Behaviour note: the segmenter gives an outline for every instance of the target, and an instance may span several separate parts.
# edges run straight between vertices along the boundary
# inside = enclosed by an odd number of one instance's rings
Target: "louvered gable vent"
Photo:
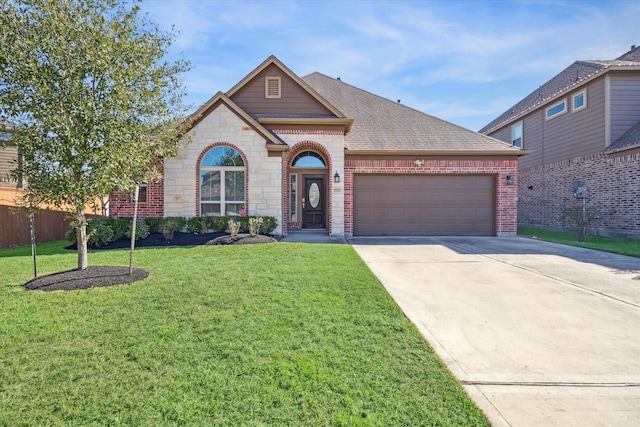
[[[266,77],[265,84],[265,98],[281,98],[281,77]]]

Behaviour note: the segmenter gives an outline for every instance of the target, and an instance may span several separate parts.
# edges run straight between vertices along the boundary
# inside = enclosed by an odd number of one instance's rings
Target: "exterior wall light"
[[[513,185],[514,183],[514,179],[512,175],[510,174],[509,173],[506,177],[506,181],[507,185]]]
[[[338,172],[336,171],[333,177],[334,183],[340,183],[340,176]]]

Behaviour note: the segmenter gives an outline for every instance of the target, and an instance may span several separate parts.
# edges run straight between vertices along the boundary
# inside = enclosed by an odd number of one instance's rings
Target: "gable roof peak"
[[[328,101],[278,59],[273,55],[271,55],[257,67],[228,91],[226,92],[226,96],[230,98],[260,73],[268,67],[273,65],[280,69],[285,74],[300,86],[338,118],[346,118],[346,116]]]

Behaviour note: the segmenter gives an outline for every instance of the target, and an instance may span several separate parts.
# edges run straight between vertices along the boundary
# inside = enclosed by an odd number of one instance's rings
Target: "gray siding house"
[[[601,235],[640,238],[640,46],[632,46],[630,51],[613,60],[583,60],[575,62],[484,127],[480,132],[531,152],[518,160],[518,186],[519,190],[518,213],[518,225],[555,229],[560,229],[562,225],[559,220],[562,209],[582,201],[575,192],[576,187],[586,187],[586,204],[598,209],[599,217],[593,225],[592,232]]]

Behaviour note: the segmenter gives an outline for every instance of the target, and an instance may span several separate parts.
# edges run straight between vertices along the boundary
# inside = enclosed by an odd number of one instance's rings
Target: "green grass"
[[[212,246],[136,250],[137,265],[150,271],[150,278],[133,284],[85,291],[41,293],[24,291],[22,286],[31,276],[30,248],[0,250],[0,426],[74,425],[341,426],[415,426],[438,425],[463,426],[488,425],[486,419],[349,245],[275,244],[270,245]],[[74,268],[76,253],[62,250],[63,242],[39,245],[39,274]],[[128,251],[90,252],[90,265],[128,265]]]
[[[636,257],[640,257],[640,240],[605,237],[589,235],[584,242],[577,242],[575,237],[572,233],[547,230],[532,228],[518,228],[518,235],[527,237],[536,236],[538,239],[558,243],[587,248]]]

